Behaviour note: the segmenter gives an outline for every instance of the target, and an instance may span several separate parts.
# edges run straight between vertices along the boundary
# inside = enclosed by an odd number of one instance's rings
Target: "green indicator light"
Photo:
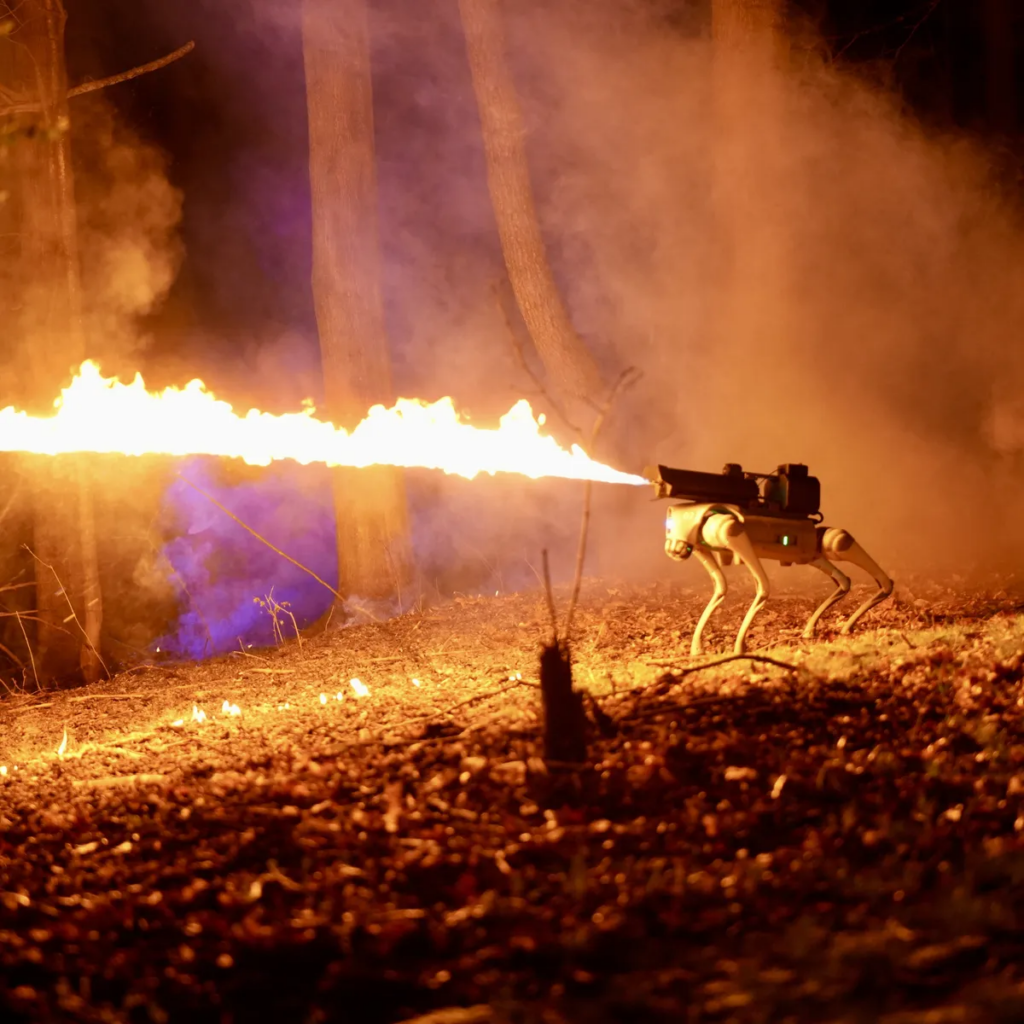
[[[781,539],[783,546],[788,546],[790,542],[790,538],[788,535],[784,535]]]

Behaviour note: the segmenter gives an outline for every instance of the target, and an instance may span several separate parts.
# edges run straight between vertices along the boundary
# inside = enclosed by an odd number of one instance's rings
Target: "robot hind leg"
[[[878,585],[878,591],[865,600],[848,618],[841,629],[842,634],[849,634],[856,622],[870,609],[883,601],[893,593],[894,582],[847,531],[837,528],[824,529],[821,535],[821,551],[823,556],[830,561],[846,561],[858,566],[872,576]]]
[[[819,621],[826,611],[841,600],[851,591],[851,579],[825,557],[819,557],[808,564],[829,576],[835,584],[835,590],[825,598],[809,617],[803,633],[804,638],[813,638]]]

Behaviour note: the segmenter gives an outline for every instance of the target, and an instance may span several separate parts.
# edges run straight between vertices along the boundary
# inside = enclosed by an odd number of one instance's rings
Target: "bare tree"
[[[368,16],[365,0],[303,0],[303,40],[307,93],[313,221],[313,289],[323,367],[327,411],[334,422],[351,428],[372,404],[393,401],[391,367],[381,294],[373,113]],[[334,471],[340,590],[343,595],[382,596],[393,592],[409,574],[410,562],[406,500],[400,471],[388,468]]]
[[[12,30],[1,40],[3,62],[12,95],[27,101],[28,111],[18,114],[22,138],[10,147],[9,176],[13,184],[12,215],[17,237],[15,288],[20,311],[19,400],[34,405],[53,397],[63,379],[87,356],[82,327],[82,313],[64,51],[65,12],[60,0],[23,0],[6,11]],[[30,476],[35,480],[33,553],[35,557],[38,621],[36,664],[41,678],[65,677],[80,670],[87,680],[95,679],[100,669],[99,654],[102,611],[92,497],[86,466],[80,458],[64,457],[45,462],[38,459]]]
[[[458,0],[482,131],[489,189],[509,278],[522,316],[553,387],[564,396],[598,403],[607,391],[595,361],[576,332],[554,280],[536,210],[526,154],[524,122],[506,52],[500,0]]]

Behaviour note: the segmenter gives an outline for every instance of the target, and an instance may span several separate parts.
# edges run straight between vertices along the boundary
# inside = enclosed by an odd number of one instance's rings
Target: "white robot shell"
[[[736,560],[745,565],[755,581],[756,594],[736,637],[735,652],[744,654],[746,636],[754,617],[768,599],[770,584],[762,564],[762,559],[778,561],[781,565],[804,564],[815,567],[833,579],[836,588],[813,612],[806,625],[803,636],[812,638],[821,615],[851,591],[851,580],[834,564],[839,561],[851,562],[868,572],[879,586],[849,617],[841,630],[845,635],[865,613],[892,593],[893,582],[846,530],[822,526],[813,518],[766,514],[759,509],[753,513],[738,506],[718,503],[688,503],[671,507],[667,513],[665,549],[670,558],[681,560],[693,556],[704,565],[715,585],[715,591],[699,620],[691,644],[691,656],[700,654],[702,633],[710,617],[724,600],[727,589],[723,568]]]

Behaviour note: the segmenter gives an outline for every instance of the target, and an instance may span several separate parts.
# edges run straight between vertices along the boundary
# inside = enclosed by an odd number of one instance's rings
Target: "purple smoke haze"
[[[332,594],[325,587],[247,532],[233,519],[187,483],[177,480],[164,495],[168,511],[183,532],[164,547],[163,554],[173,568],[185,592],[181,614],[172,632],[156,641],[162,652],[196,659],[245,646],[269,645],[275,642],[273,620],[267,608],[259,603],[270,598],[289,610],[300,630],[318,618],[332,602]],[[324,469],[283,462],[263,470],[245,472],[251,478],[234,483],[224,479],[223,469],[199,458],[182,464],[180,474],[215,498],[259,534],[335,587],[337,578],[334,518]],[[294,635],[294,626],[289,615],[278,613],[286,637]]]

